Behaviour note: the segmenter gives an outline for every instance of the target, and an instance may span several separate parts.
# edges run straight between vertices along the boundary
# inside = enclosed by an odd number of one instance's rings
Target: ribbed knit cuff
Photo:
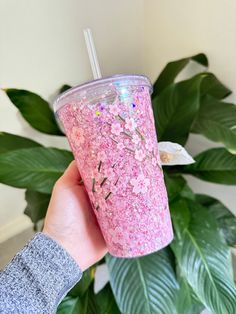
[[[81,278],[82,272],[79,266],[66,250],[61,247],[58,243],[45,234],[40,232],[35,235],[31,241],[16,255],[3,272],[0,277],[5,283],[5,288],[2,292],[8,301],[9,312],[5,313],[34,313],[55,313],[58,304],[67,293]]]

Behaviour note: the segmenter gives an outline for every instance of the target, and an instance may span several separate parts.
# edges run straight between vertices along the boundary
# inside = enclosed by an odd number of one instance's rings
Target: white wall
[[[123,0],[118,1],[110,0],[49,0],[0,0],[0,87],[8,87],[25,88],[36,92],[47,98],[51,98],[57,88],[64,83],[75,85],[91,78],[89,64],[83,39],[82,28],[90,26],[94,34],[103,74],[108,75],[118,73],[138,73],[145,72],[153,81],[160,71],[169,60],[191,55],[201,51],[206,52],[210,60],[210,69],[235,92],[231,100],[236,101],[236,83],[235,77],[236,71],[236,2],[232,0],[221,1],[217,0]],[[27,226],[29,220],[21,214],[25,205],[23,191],[0,185],[0,240]],[[10,103],[5,95],[1,91],[0,96],[0,130],[16,133],[31,137],[45,144],[62,146],[67,144],[56,137],[52,138],[34,131],[17,115],[17,111]],[[191,179],[191,183],[195,191],[208,193],[221,198],[231,209],[235,211],[235,187],[226,187],[218,185],[205,183],[196,179]],[[188,146],[190,151],[194,154],[212,145],[198,136],[193,136]]]
[[[46,98],[51,97],[62,84],[67,83],[74,85],[82,82],[91,79],[91,73],[85,47],[82,30],[85,27],[91,27],[94,35],[103,75],[110,75],[120,73],[134,73],[143,72],[142,59],[142,44],[143,32],[142,0],[136,0],[101,0],[97,1],[85,0],[0,0],[0,87],[11,87],[28,89],[36,92]],[[29,219],[22,215],[25,204],[23,191],[5,186],[0,184],[0,241],[19,231],[29,225]],[[31,137],[47,145],[66,145],[64,141],[55,137],[44,136],[38,132],[33,130],[17,115],[17,111],[4,94],[0,91],[0,130],[19,134]]]
[[[209,70],[216,74],[234,93],[230,98],[230,101],[236,101],[236,1],[232,0],[180,0],[176,1],[170,0],[145,0],[145,71],[154,81],[157,75],[168,61],[193,55],[200,52],[205,52],[209,58],[210,64]],[[189,181],[196,192],[202,193],[206,193],[221,199],[236,215],[236,191],[235,186],[225,186],[207,183],[191,177]],[[187,149],[194,155],[210,147],[219,146],[219,145],[206,140],[202,136],[194,135],[189,138]],[[184,73],[189,75],[189,70]]]

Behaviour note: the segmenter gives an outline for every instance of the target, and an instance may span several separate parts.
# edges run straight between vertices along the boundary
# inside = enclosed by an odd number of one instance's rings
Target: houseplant
[[[164,171],[175,234],[175,238],[169,247],[150,255],[135,259],[120,259],[107,255],[105,260],[110,272],[110,283],[96,295],[93,290],[93,284],[96,265],[85,272],[83,278],[68,294],[58,308],[58,313],[109,313],[142,314],[146,313],[165,314],[190,314],[201,313],[203,308],[207,308],[213,313],[236,313],[236,289],[233,281],[232,266],[229,246],[236,246],[236,219],[229,210],[218,200],[206,195],[198,195],[192,192],[183,175],[190,174],[203,180],[220,184],[236,185],[236,106],[223,100],[232,92],[211,73],[207,71],[208,61],[204,53],[190,57],[168,63],[154,84],[152,100],[159,141],[170,141],[185,145],[190,133],[198,133],[213,141],[220,143],[220,147],[207,150],[194,157],[196,163],[185,166],[164,167]],[[45,215],[53,185],[73,158],[71,152],[65,150],[44,147],[32,140],[11,134],[2,132],[0,136],[0,183],[26,189],[25,196],[27,203],[25,211],[37,228],[37,224]],[[48,103],[39,96],[31,92],[17,89],[5,89],[6,93],[28,123],[38,131],[53,135],[64,136],[57,123]],[[188,79],[176,83],[176,76],[187,66],[190,61],[205,67],[204,72],[200,72]],[[65,90],[70,86],[64,85],[59,92]]]

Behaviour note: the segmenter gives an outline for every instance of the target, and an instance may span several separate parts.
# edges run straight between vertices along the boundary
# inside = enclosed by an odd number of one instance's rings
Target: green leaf
[[[110,283],[118,305],[122,313],[129,314],[149,314],[153,313],[158,314],[171,314],[175,313],[175,297],[178,287],[173,268],[171,254],[166,248],[156,253],[139,258],[127,259],[115,258],[108,254],[106,258],[110,274]]]
[[[13,150],[15,150],[23,148],[28,148],[40,146],[42,145],[30,139],[16,135],[10,133],[4,132],[0,132],[0,153],[4,153]]]
[[[91,287],[86,291],[85,295],[81,298],[81,309],[79,312],[79,314],[99,314],[99,309],[97,305],[94,292],[92,287]]]
[[[95,302],[95,299],[93,291],[89,288],[83,297],[71,297],[69,296],[65,297],[59,305],[57,310],[57,314],[99,314],[99,312],[97,306]]]
[[[80,281],[70,290],[69,295],[75,297],[79,296],[82,297],[88,289],[93,281],[94,279],[94,275],[96,267],[94,266],[90,267],[90,268],[83,272],[83,275]]]
[[[169,141],[176,142],[182,145],[186,143],[190,130],[193,121],[198,111],[200,104],[200,88],[202,80],[208,75],[204,73],[205,74],[199,74],[190,79],[169,85],[160,95],[153,100],[153,109],[154,113],[157,132],[159,141]]]
[[[226,241],[229,246],[236,246],[236,218],[227,207],[218,200],[214,198],[207,195],[199,194],[197,194],[196,197],[197,202],[198,202],[206,208],[207,208],[209,212],[217,221],[218,225],[222,232]]]
[[[59,128],[56,121],[54,114],[49,105],[45,100],[36,94],[26,90],[12,89],[6,89],[5,91],[8,96],[14,105],[18,108],[22,115],[25,119],[31,126],[39,131],[47,134],[56,135],[64,135]]]
[[[187,183],[186,183],[184,187],[183,188],[180,193],[181,197],[186,198],[191,200],[195,200],[196,199],[196,195],[195,194],[192,190]]]
[[[192,290],[188,283],[184,277],[180,277],[179,281],[180,287],[180,288],[177,295],[176,308],[178,314],[199,314],[204,310],[204,306],[197,300],[196,299]]]
[[[10,151],[6,153],[0,154],[0,182],[9,185],[20,188],[24,188],[44,193],[51,193],[55,181],[61,176],[68,165],[73,159],[72,153],[68,151],[54,148],[35,147],[35,148],[22,149],[18,150]]]
[[[180,199],[170,204],[171,214],[171,216],[173,220],[174,229],[176,234],[179,239],[181,239],[182,235],[182,231],[188,228],[190,220],[190,213],[188,208],[187,203],[185,199]]]
[[[60,94],[71,88],[71,86],[66,84],[64,84],[59,90],[59,94]]]
[[[175,61],[169,62],[165,67],[155,82],[153,88],[153,92],[152,96],[153,98],[158,95],[169,85],[174,82],[174,81],[177,76],[190,61],[191,60],[192,60],[202,65],[207,67],[208,65],[208,61],[206,55],[202,53],[187,58],[185,58]]]
[[[187,166],[183,167],[183,172],[191,174],[203,180],[223,184],[232,185],[236,185],[236,155],[234,155],[229,152],[224,148],[212,148],[201,153],[195,157],[194,156],[195,163]]]
[[[50,199],[50,195],[38,192],[37,191],[27,190],[25,193],[25,199],[27,203],[27,205],[25,209],[24,214],[30,217],[31,221],[36,224],[39,221],[45,217]]]
[[[166,173],[164,174],[165,182],[165,183],[167,190],[169,202],[173,201],[176,197],[178,197],[181,191],[184,187],[186,183],[185,179],[183,177],[179,176],[172,175],[172,176]]]
[[[202,134],[206,137],[213,141],[221,143],[230,151],[236,155],[236,105],[228,103],[223,102],[209,96],[206,96],[201,104],[200,109],[196,118],[193,125],[192,129],[194,132]]]
[[[232,93],[231,90],[218,80],[218,78],[212,73],[207,72],[208,75],[206,76],[201,85],[201,97],[204,97],[205,95],[209,95],[217,99],[222,99],[228,96]]]
[[[120,314],[119,310],[117,306],[113,295],[110,286],[108,285],[101,291],[96,295],[95,295],[93,291],[93,286],[92,288],[91,284],[89,288],[83,296],[79,297],[74,297],[68,296],[63,299],[59,306],[57,310],[57,314],[114,314]]]
[[[80,299],[77,297],[78,298],[69,297],[65,297],[59,305],[57,309],[57,314],[78,314],[85,313],[87,312],[82,312],[82,307]]]
[[[218,231],[216,220],[200,205],[195,202],[188,201],[189,211],[192,215],[188,226],[181,221],[182,213],[176,209],[175,216],[171,216],[174,220],[174,226],[178,225],[178,232],[171,246],[174,251],[177,258],[179,268],[193,290],[201,302],[210,310],[214,313],[236,313],[236,289],[233,282],[233,278],[230,252],[223,238]]]
[[[120,312],[110,286],[110,284],[107,284],[95,297],[97,305],[99,309],[99,313],[102,314],[118,314],[122,313]]]

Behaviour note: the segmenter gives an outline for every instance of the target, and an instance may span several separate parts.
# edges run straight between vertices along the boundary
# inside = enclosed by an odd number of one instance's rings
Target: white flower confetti
[[[163,165],[169,165],[167,166],[176,165],[181,165],[190,164],[195,162],[193,158],[187,152],[184,147],[179,144],[171,142],[159,142],[158,146],[160,155],[161,163]]]
[[[96,267],[94,281],[94,293],[96,294],[104,288],[105,286],[109,281],[109,274],[108,269],[106,263],[99,265]]]

